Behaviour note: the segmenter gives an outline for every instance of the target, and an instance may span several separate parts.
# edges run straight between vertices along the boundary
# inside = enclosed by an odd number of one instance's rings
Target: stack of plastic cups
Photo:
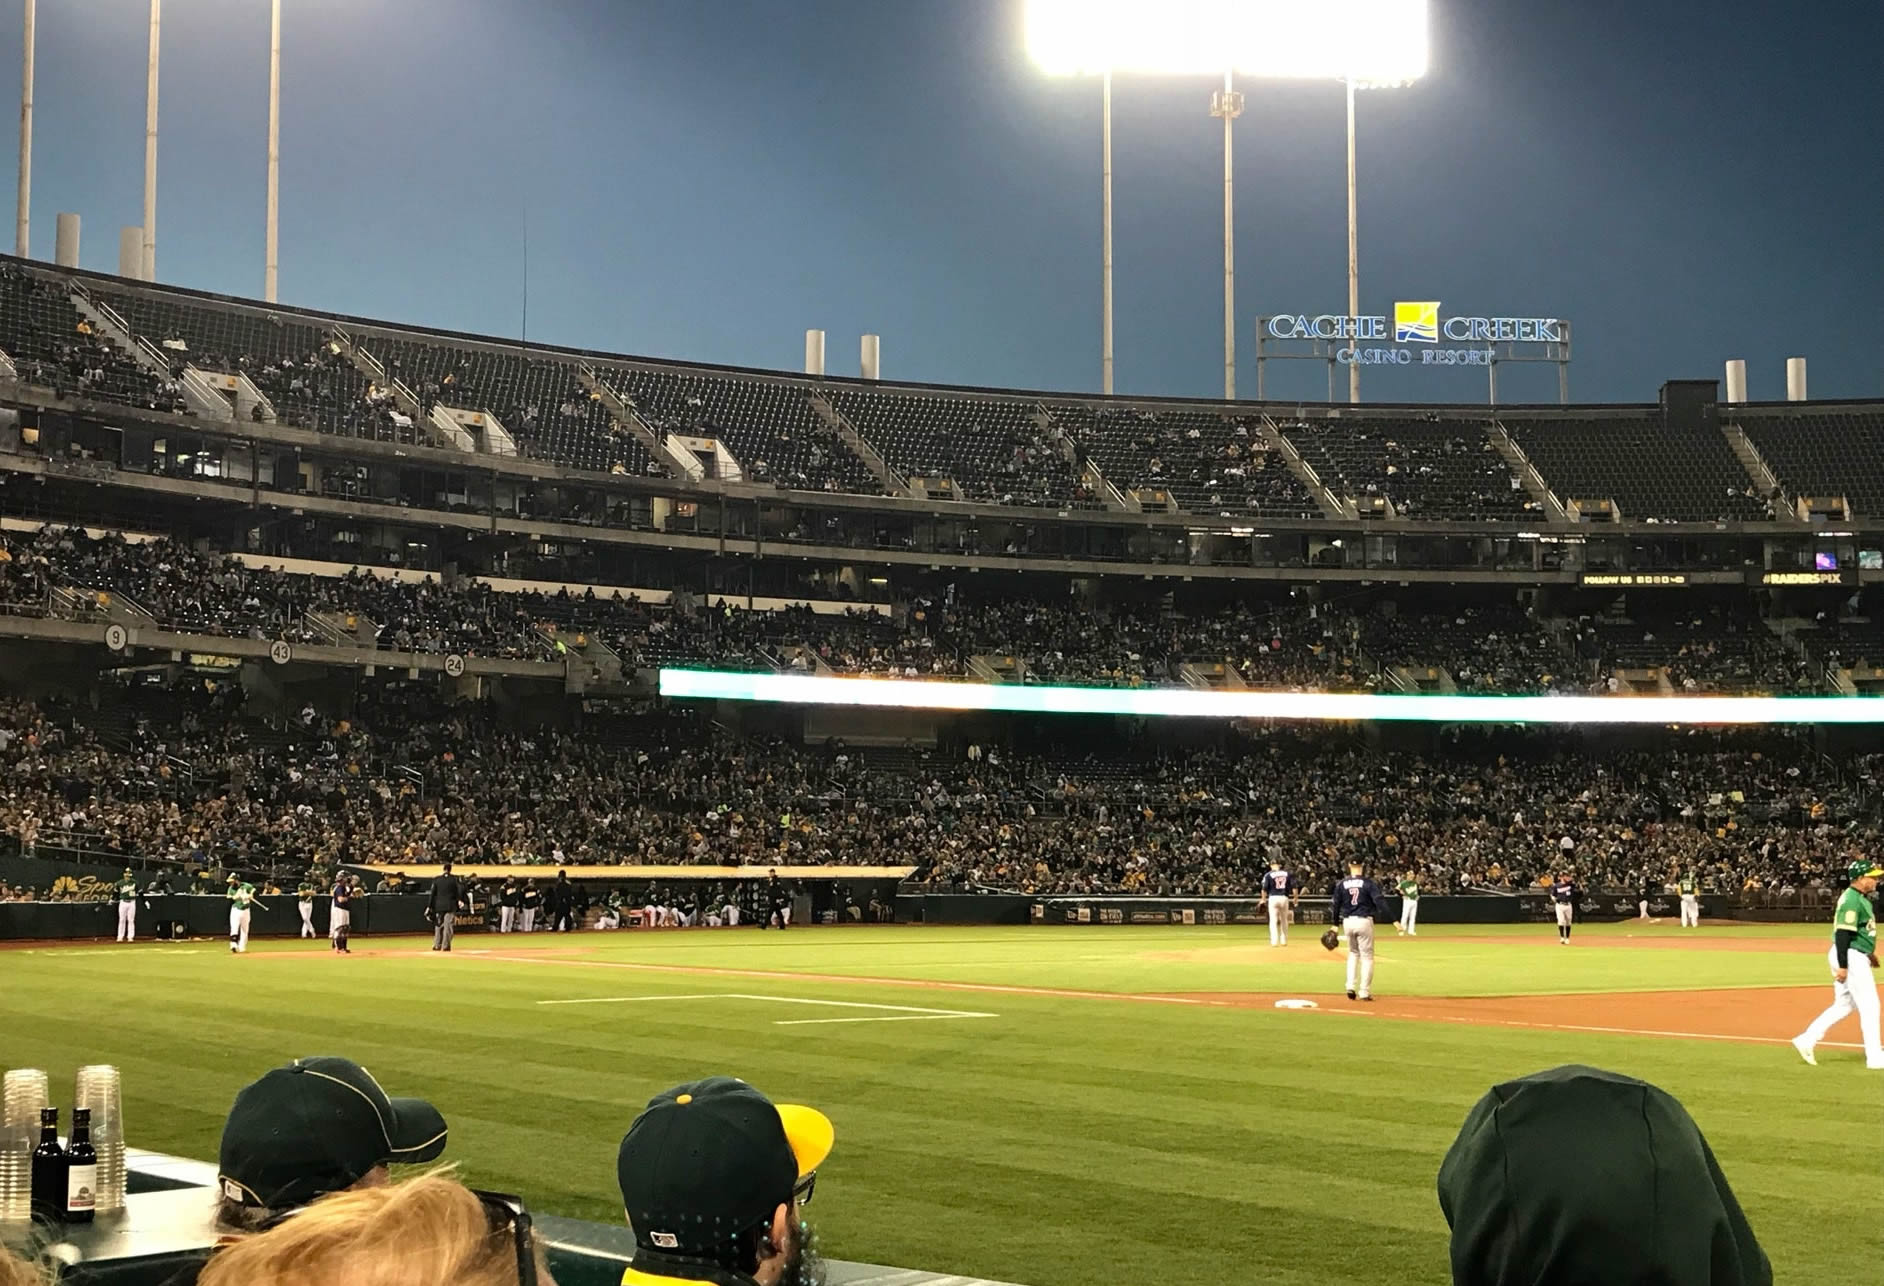
[[[110,1065],[90,1065],[78,1068],[74,1097],[75,1109],[90,1109],[91,1138],[97,1155],[96,1209],[99,1213],[124,1209],[126,1186],[125,1137],[122,1119],[120,1070]]]
[[[31,1152],[37,1142],[40,1111],[49,1105],[49,1084],[46,1072],[38,1069],[15,1069],[7,1072],[0,1087],[0,1223],[24,1223],[31,1218]]]

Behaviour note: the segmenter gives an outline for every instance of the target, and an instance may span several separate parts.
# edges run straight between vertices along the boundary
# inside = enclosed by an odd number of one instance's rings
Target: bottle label
[[[97,1185],[97,1165],[72,1165],[68,1171],[66,1208],[69,1212],[95,1210]]]

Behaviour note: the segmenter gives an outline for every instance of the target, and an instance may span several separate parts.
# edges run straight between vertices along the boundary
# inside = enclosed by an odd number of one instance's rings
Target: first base
[[[1305,999],[1282,999],[1276,1001],[1274,1007],[1280,1009],[1306,1010],[1319,1008],[1316,1001]]]

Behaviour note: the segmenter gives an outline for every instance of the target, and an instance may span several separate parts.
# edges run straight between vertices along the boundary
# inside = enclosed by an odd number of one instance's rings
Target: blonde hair
[[[327,1196],[266,1232],[244,1239],[214,1254],[200,1276],[199,1286],[468,1286],[519,1286],[514,1234],[508,1226],[494,1229],[477,1195],[442,1172],[387,1186],[351,1190]],[[532,1246],[542,1286],[554,1286],[538,1247]]]
[[[49,1272],[13,1254],[4,1246],[0,1246],[0,1286],[45,1286],[53,1280]]]

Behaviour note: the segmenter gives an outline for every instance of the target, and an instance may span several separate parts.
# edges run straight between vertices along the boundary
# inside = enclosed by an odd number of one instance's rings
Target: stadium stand
[[[1326,485],[1362,505],[1377,498],[1386,500],[1399,518],[1519,519],[1537,508],[1488,438],[1486,422],[1401,418],[1345,417],[1294,421],[1283,424],[1282,430]]]
[[[659,476],[662,472],[632,433],[616,425],[601,399],[581,384],[578,367],[571,362],[482,346],[423,342],[382,332],[363,332],[357,340],[417,395],[423,415],[439,405],[495,415],[522,454],[584,470]]]
[[[1770,517],[1766,505],[1716,429],[1673,427],[1658,419],[1629,416],[1606,418],[1555,416],[1544,418],[1508,418],[1506,427],[1562,503],[1612,500],[1626,520],[1645,523],[1682,522],[1762,521]]]
[[[1884,516],[1884,413],[1860,408],[1827,408],[1784,412],[1738,411],[1733,416],[1790,497],[1846,498],[1854,516]]]
[[[69,291],[58,282],[9,262],[0,266],[0,346],[13,361],[22,378],[64,394],[146,408],[177,411],[184,409],[177,389],[98,334],[74,304]]]
[[[830,397],[837,411],[900,472],[909,478],[948,479],[964,498],[1028,507],[1098,507],[1044,422],[1046,413],[1035,403],[1016,399],[900,394],[838,387]]]
[[[1061,403],[1047,407],[1052,420],[1116,487],[1150,497],[1150,493],[1166,492],[1179,508],[1191,512],[1278,519],[1317,518],[1322,513],[1310,490],[1292,473],[1286,461],[1265,442],[1258,419],[1206,411]]]
[[[751,481],[813,491],[882,493],[870,471],[812,406],[805,386],[770,381],[744,380],[631,367],[613,367],[604,378],[638,410],[651,429],[663,436],[673,433],[718,440],[734,455]]]
[[[349,862],[648,863],[869,865],[916,856],[925,883],[1038,891],[1249,894],[1274,855],[1311,880],[1326,880],[1352,856],[1385,870],[1416,866],[1432,891],[1525,888],[1550,868],[1563,835],[1573,838],[1585,879],[1625,885],[1693,864],[1713,891],[1795,888],[1836,879],[1822,828],[1875,821],[1867,786],[1876,758],[1837,763],[1814,752],[1808,738],[1767,733],[1679,738],[1647,747],[1622,738],[1568,744],[1554,731],[1456,733],[1390,757],[1333,731],[1250,732],[1208,747],[1047,740],[1038,746],[810,747],[715,727],[704,710],[676,708],[587,717],[567,729],[518,725],[490,703],[446,703],[420,683],[364,684],[345,718],[314,711],[269,720],[248,713],[241,687],[198,680],[171,688],[107,684],[93,705],[0,700],[0,764],[10,788],[0,807],[0,834],[42,856],[88,853],[115,863],[131,855],[292,875]]]

